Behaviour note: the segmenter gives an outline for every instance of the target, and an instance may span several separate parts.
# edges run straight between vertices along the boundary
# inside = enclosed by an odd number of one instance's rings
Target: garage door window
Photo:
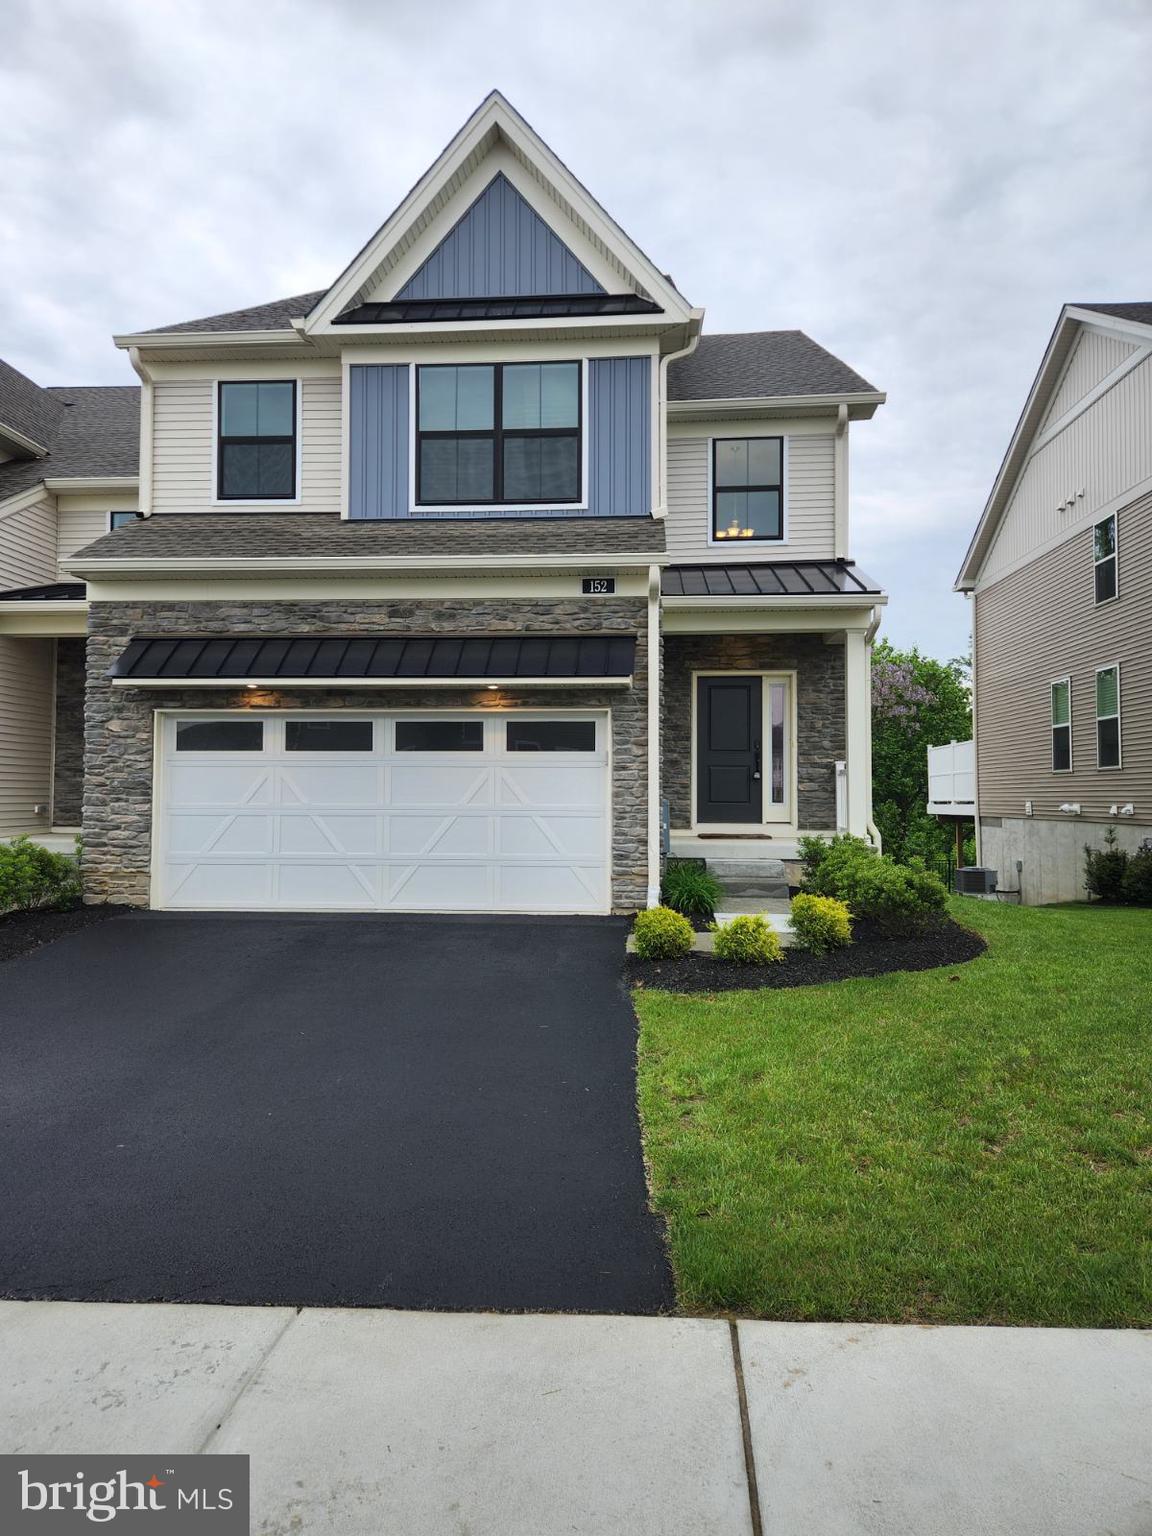
[[[187,751],[208,752],[260,752],[263,748],[264,723],[260,720],[234,719],[224,720],[178,721],[176,731],[176,751],[181,752]]]
[[[418,720],[414,721],[397,721],[396,726],[396,752],[479,752],[483,750],[483,722],[479,720]]]
[[[320,720],[306,721],[291,720],[286,723],[286,750],[290,752],[371,752],[373,747],[373,726],[371,721]]]
[[[531,720],[525,721],[508,721],[507,726],[507,751],[514,752],[594,752],[596,748],[596,725],[594,721]]]

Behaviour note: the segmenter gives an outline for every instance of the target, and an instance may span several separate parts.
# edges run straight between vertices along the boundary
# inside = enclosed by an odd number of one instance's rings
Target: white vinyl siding
[[[832,559],[835,553],[835,439],[832,432],[790,431],[787,424],[747,424],[720,427],[702,427],[700,435],[670,435],[668,443],[667,482],[668,513],[666,531],[668,555],[675,562],[793,559]],[[785,540],[710,543],[710,459],[712,439],[717,436],[751,436],[784,435],[787,444],[784,510]]]
[[[340,506],[341,422],[340,376],[306,376],[300,379],[300,494],[298,500],[261,503],[216,503],[214,423],[214,381],[208,378],[158,379],[154,387],[153,509],[157,513],[220,512],[248,507],[268,510],[337,513]],[[294,378],[290,363],[278,377]]]
[[[49,817],[35,817],[33,806],[50,802],[51,784],[54,644],[51,639],[0,636],[0,838],[9,838],[21,833],[48,829]]]
[[[54,500],[46,493],[43,499],[14,511],[6,511],[0,506],[0,590],[31,586],[54,581],[56,577],[56,512]]]
[[[1021,563],[1054,547],[1152,484],[1152,361],[1150,357],[1131,370],[1049,441],[1033,453],[1025,467],[980,578],[979,589],[987,588]]]
[[[1052,425],[1136,350],[1136,344],[1119,337],[1084,330],[1070,358],[1045,419],[1044,429]]]

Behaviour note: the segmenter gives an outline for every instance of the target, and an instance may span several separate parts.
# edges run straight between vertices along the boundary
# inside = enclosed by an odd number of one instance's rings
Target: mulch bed
[[[818,956],[797,948],[787,948],[780,964],[753,966],[718,960],[709,954],[695,953],[672,961],[644,961],[633,955],[626,955],[625,974],[628,985],[683,993],[805,986],[901,971],[915,971],[957,965],[977,957],[988,947],[981,936],[948,919],[919,936],[894,938],[864,922],[854,923],[854,941],[850,946]]]
[[[11,912],[0,917],[0,963],[15,958],[81,929],[133,910],[125,905],[104,904],[79,907],[64,911]]]

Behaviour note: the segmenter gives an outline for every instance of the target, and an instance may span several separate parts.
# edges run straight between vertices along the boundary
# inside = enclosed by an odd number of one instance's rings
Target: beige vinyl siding
[[[787,425],[745,424],[703,428],[699,435],[669,435],[667,465],[668,485],[667,548],[671,560],[696,562],[765,559],[831,559],[835,553],[835,439],[832,431],[791,430]],[[710,456],[713,436],[764,436],[785,435],[787,450],[787,475],[785,489],[785,543],[710,544]]]
[[[1095,602],[1091,527],[976,595],[974,621],[977,687],[977,729],[980,808],[982,816],[1023,816],[1027,799],[1032,799],[1036,817],[1067,819],[1058,809],[1062,802],[1081,802],[1083,821],[1107,819],[1111,804],[1134,802],[1137,825],[1152,826],[1152,652],[1147,635],[1152,608],[1152,495],[1147,495],[1117,513],[1118,598],[1098,606]],[[1118,663],[1120,667],[1122,768],[1096,769],[1095,669]],[[1051,767],[1050,684],[1065,675],[1071,678],[1072,728],[1072,773],[1054,773]]]
[[[989,586],[1019,563],[1074,534],[1079,537],[1085,520],[1094,521],[1116,506],[1123,497],[1139,493],[1152,479],[1152,361],[1146,358],[1030,457],[980,576],[980,588]],[[1058,510],[1072,497],[1075,505],[1067,511]]]
[[[110,494],[106,492],[90,492],[60,493],[57,498],[58,518],[58,559],[64,561],[78,550],[109,531],[110,513],[134,511],[138,509],[138,493],[134,490]]]
[[[0,635],[0,839],[48,827],[49,816],[34,817],[33,806],[50,802],[51,776],[54,642],[49,639],[16,638]]]
[[[154,387],[153,512],[160,513],[184,513],[220,510],[215,502],[214,381],[206,378],[171,378],[157,381]],[[340,377],[306,376],[300,379],[300,500],[243,504],[261,509],[335,513],[340,507],[341,422]],[[288,369],[280,377],[292,377]]]
[[[1084,330],[1072,353],[1045,420],[1045,428],[1054,423],[1088,393],[1137,349],[1137,344],[1115,336]]]
[[[46,492],[41,500],[10,512],[0,506],[0,590],[36,585],[54,581],[56,577],[56,507],[52,497]]]

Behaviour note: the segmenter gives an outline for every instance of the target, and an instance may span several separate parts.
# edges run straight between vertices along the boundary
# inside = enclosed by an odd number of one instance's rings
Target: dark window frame
[[[273,378],[269,379],[238,379],[218,380],[216,387],[216,502],[254,503],[296,501],[299,493],[300,389],[299,379]],[[291,409],[292,435],[230,435],[224,433],[224,389],[236,385],[257,385],[262,384],[290,385],[292,392],[292,405]],[[227,495],[224,490],[225,445],[264,445],[286,443],[290,444],[291,492],[271,495]]]
[[[571,359],[543,359],[530,362],[488,363],[416,364],[415,397],[415,502],[418,507],[527,506],[580,506],[584,497],[584,467],[583,458],[585,415],[583,361]],[[575,427],[549,428],[503,428],[503,374],[505,367],[561,364],[575,368],[577,381],[577,419]],[[421,378],[424,373],[433,369],[471,367],[478,366],[493,369],[493,424],[491,429],[421,430]],[[574,438],[576,443],[576,491],[572,498],[517,499],[504,495],[504,442],[510,439],[538,440],[546,437]],[[426,440],[458,440],[465,439],[491,441],[493,446],[493,495],[488,498],[470,497],[451,499],[423,497],[422,442]]]
[[[142,520],[142,514],[137,510],[111,509],[108,514],[108,532],[114,531],[121,526],[125,526],[128,520]],[[117,523],[117,519],[124,520]]]
[[[1118,586],[1118,516],[1114,513],[1095,522],[1092,530],[1094,601],[1096,607],[1119,597]],[[1098,530],[1109,522],[1112,526],[1112,553],[1101,557],[1096,555],[1096,535]],[[1101,572],[1111,565],[1111,591],[1101,596]]]
[[[1071,677],[1067,676],[1051,680],[1050,687],[1050,724],[1051,768],[1053,773],[1071,773],[1073,769],[1073,697]],[[1057,724],[1055,718],[1056,713],[1055,704],[1056,690],[1062,686],[1066,691],[1068,718],[1064,724]],[[1057,760],[1057,734],[1066,732],[1067,766],[1060,766]]]
[[[784,543],[786,528],[785,488],[786,470],[786,439],[784,434],[754,434],[749,436],[712,438],[711,466],[711,482],[710,543],[738,546],[745,543]],[[776,442],[780,445],[780,466],[778,483],[750,484],[741,486],[717,485],[717,451],[720,443],[757,441]],[[734,539],[718,532],[718,505],[720,493],[739,492],[777,492],[779,498],[780,532],[775,535],[742,534]]]

